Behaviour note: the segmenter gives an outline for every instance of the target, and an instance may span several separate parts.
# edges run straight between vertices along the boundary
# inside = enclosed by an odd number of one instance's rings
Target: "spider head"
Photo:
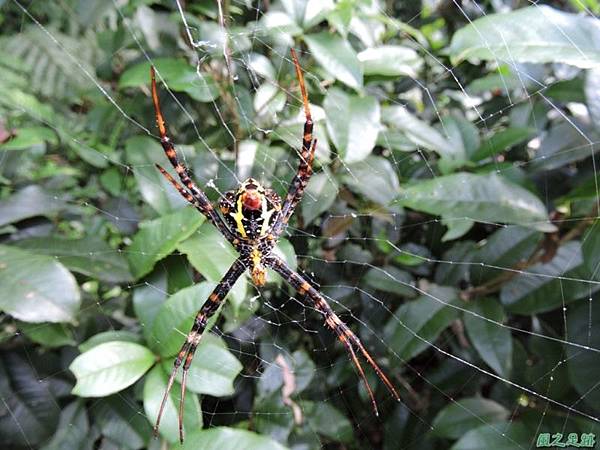
[[[243,239],[257,239],[264,236],[268,233],[277,214],[274,214],[281,209],[281,201],[278,195],[272,189],[265,189],[256,179],[250,178],[241,183],[239,189],[232,191],[227,191],[219,203],[221,212],[233,231]]]

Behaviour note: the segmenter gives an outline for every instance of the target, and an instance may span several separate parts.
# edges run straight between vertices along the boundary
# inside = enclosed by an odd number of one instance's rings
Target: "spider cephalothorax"
[[[248,269],[255,285],[262,286],[266,283],[266,272],[268,267],[276,272],[297,291],[301,300],[306,302],[324,317],[326,325],[333,330],[347,351],[366,387],[376,414],[377,410],[376,402],[358,357],[361,354],[398,401],[400,397],[392,384],[370,355],[354,332],[336,315],[323,296],[300,274],[288,267],[284,260],[275,255],[272,251],[302,197],[306,186],[312,174],[312,167],[317,141],[313,137],[313,124],[302,73],[295,53],[292,49],[292,56],[302,95],[302,100],[306,117],[298,170],[291,183],[284,201],[271,189],[267,189],[254,179],[250,178],[243,182],[237,190],[227,192],[219,202],[220,216],[202,190],[193,182],[186,167],[179,162],[174,146],[167,134],[166,126],[160,108],[156,85],[154,68],[151,67],[152,95],[162,146],[183,185],[178,182],[164,169],[157,164],[158,169],[186,200],[203,214],[238,251],[239,256],[215,288],[198,312],[191,329],[175,360],[159,410],[154,428],[157,432],[167,399],[174,382],[177,371],[183,365],[179,411],[179,424],[180,440],[183,441],[183,413],[186,379],[193,357],[209,319],[219,308],[229,291],[241,275]]]

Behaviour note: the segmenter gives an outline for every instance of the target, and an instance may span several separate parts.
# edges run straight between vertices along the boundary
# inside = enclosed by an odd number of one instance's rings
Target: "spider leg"
[[[247,263],[240,258],[236,260],[209,296],[207,300],[198,312],[196,316],[192,327],[174,362],[174,366],[170,375],[165,392],[162,399],[154,428],[155,435],[157,435],[165,405],[179,368],[183,365],[182,373],[181,392],[179,407],[178,417],[180,441],[184,440],[183,424],[184,404],[186,388],[187,375],[193,359],[194,354],[198,346],[209,319],[218,309],[222,303],[225,297],[243,272],[247,269]]]
[[[291,49],[292,57],[301,91],[305,116],[305,120],[301,152],[300,153],[300,161],[297,172],[291,182],[279,216],[274,226],[274,232],[275,236],[279,236],[282,232],[294,211],[295,208],[302,198],[304,191],[313,172],[312,166],[314,158],[317,142],[313,137],[313,123],[304,79],[295,50]]]
[[[195,200],[197,204],[192,203],[201,212],[206,216],[209,221],[215,225],[224,236],[231,242],[235,238],[222,219],[216,212],[211,203],[204,193],[194,182],[191,178],[188,170],[179,160],[174,146],[169,136],[165,121],[161,112],[155,77],[155,69],[151,65],[151,88],[156,120],[161,140],[161,144],[166,155],[181,181]],[[189,202],[188,197],[172,177],[163,169],[159,167],[161,172],[178,190]]]
[[[377,405],[372,391],[367,380],[363,369],[356,355],[356,351],[359,351],[376,373],[380,379],[386,386],[396,400],[400,401],[400,397],[394,386],[382,370],[364,347],[360,340],[340,318],[336,314],[324,298],[303,276],[289,268],[285,262],[275,255],[271,255],[266,263],[270,267],[282,276],[300,295],[308,297],[313,303],[317,310],[324,316],[326,325],[335,332],[338,338],[345,346],[360,376],[364,383],[372,403],[375,414],[378,415]]]

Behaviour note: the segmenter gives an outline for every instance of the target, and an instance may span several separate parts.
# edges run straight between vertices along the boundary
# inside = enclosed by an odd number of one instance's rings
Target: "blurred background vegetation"
[[[196,312],[236,256],[215,230],[164,181],[153,163],[167,164],[158,141],[149,91],[149,64],[158,68],[163,110],[178,150],[212,200],[251,174],[283,194],[297,167],[303,115],[289,48],[297,48],[304,69],[319,140],[315,175],[279,249],[291,264],[308,274],[394,380],[404,401],[397,404],[369,369],[382,415],[376,418],[349,359],[318,313],[273,275],[260,293],[244,278],[237,284],[204,337],[189,374],[184,448],[247,449],[384,448],[493,449],[532,448],[542,433],[598,433],[600,411],[600,308],[596,307],[600,250],[597,143],[600,120],[600,8],[596,0],[551,2],[326,0],[230,1],[194,1],[153,0],[0,0],[0,441],[5,449],[178,449],[176,414],[179,390],[174,387],[157,440],[150,433],[173,360]]]

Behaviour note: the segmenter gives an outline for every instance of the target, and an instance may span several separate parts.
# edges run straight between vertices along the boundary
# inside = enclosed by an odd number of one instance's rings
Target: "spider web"
[[[399,405],[378,386],[378,400],[384,414],[377,420],[368,408],[357,408],[356,393],[366,406],[366,392],[344,352],[315,309],[280,283],[258,291],[249,285],[237,311],[228,305],[211,333],[222,338],[243,366],[233,396],[202,398],[204,428],[252,419],[255,430],[286,441],[283,422],[302,421],[300,440],[311,437],[315,446],[343,432],[325,431],[312,419],[317,400],[340,411],[352,421],[357,448],[423,448],[423,435],[408,428],[436,434],[435,411],[451,405],[468,418],[475,418],[505,448],[533,448],[537,434],[529,436],[530,446],[523,446],[517,427],[526,422],[532,430],[567,434],[575,430],[597,431],[600,413],[589,401],[600,381],[592,379],[588,391],[563,394],[562,385],[571,383],[565,367],[582,356],[593,362],[600,350],[594,342],[596,273],[580,276],[562,268],[574,266],[575,253],[555,256],[556,271],[543,272],[532,265],[494,264],[464,259],[459,250],[434,255],[426,250],[435,243],[441,226],[471,220],[465,216],[436,218],[424,214],[411,217],[402,208],[354,208],[349,190],[344,205],[335,203],[319,214],[321,226],[289,227],[285,240],[292,243],[300,267],[341,317],[357,331],[373,356],[390,372],[404,399]],[[221,26],[207,33],[182,4],[175,2],[164,11],[141,7],[134,12],[125,2],[114,0],[104,21],[107,28],[122,20],[129,42],[109,57],[125,61],[156,63],[157,35],[149,33],[148,22],[175,41],[196,72],[198,82],[204,86],[209,68],[225,78],[230,91],[204,103],[206,118],[175,94],[178,88],[158,63],[162,105],[174,141],[197,181],[213,200],[251,174],[283,192],[297,167],[297,155],[285,144],[289,141],[301,142],[302,109],[297,85],[276,82],[292,65],[287,49],[274,46],[266,36],[264,6],[231,1],[228,8],[244,10],[249,25],[240,32],[234,15],[227,13]],[[448,139],[452,132],[442,119],[445,114],[430,86],[441,85],[464,105],[466,117],[484,133],[495,131],[495,125],[543,100],[549,119],[562,119],[564,133],[574,133],[582,139],[549,156],[539,153],[540,137],[530,140],[527,150],[533,155],[520,169],[584,151],[591,157],[596,196],[600,200],[595,161],[595,135],[579,124],[586,107],[572,103],[566,110],[547,90],[578,75],[571,67],[557,67],[553,78],[538,68],[521,64],[490,47],[483,33],[480,40],[496,58],[490,64],[510,68],[510,74],[497,70],[508,101],[495,111],[486,110],[483,99],[461,82],[460,70],[441,61],[411,33],[402,33],[405,41],[426,58],[432,73],[426,82],[413,78],[414,87],[395,99],[377,90],[378,100],[400,107],[419,101],[430,109],[430,121],[440,123],[439,132]],[[547,326],[544,317],[489,317],[459,295],[478,285],[477,270],[535,285],[546,279],[558,282],[562,297],[558,327]],[[101,81],[79,57],[62,34],[45,25],[36,2],[26,4],[15,0],[6,3],[21,12],[22,26],[37,29],[83,83],[91,83],[96,94],[126,126],[155,139],[152,110],[144,111]],[[162,303],[172,294],[164,273],[179,265],[183,285],[197,282],[199,275],[173,257],[159,261],[154,272],[137,283],[123,284],[111,299],[82,305],[82,313],[99,310],[109,317],[122,312],[119,306],[133,298],[157,297]],[[512,361],[536,368],[538,378],[531,382],[516,365],[504,376],[476,355],[466,323],[495,337],[503,329],[513,342]],[[149,162],[136,163],[102,152],[73,136],[73,143],[120,168],[120,185],[144,183],[163,193],[170,203],[183,205],[170,186],[148,175]],[[417,145],[413,152],[381,152],[397,174],[416,169],[436,180],[440,175],[431,167],[428,146]],[[82,195],[83,199],[57,198],[71,206],[91,210],[103,220],[129,228],[148,216],[134,217],[125,203],[107,208]],[[449,317],[440,331],[433,332],[401,308],[409,302],[420,302]],[[366,162],[361,167],[338,158],[334,163],[340,177],[360,183],[364,172],[386,178],[385,168]],[[500,421],[460,400],[481,396],[502,404],[509,414]],[[334,143],[321,141],[316,157],[322,165],[315,171],[324,184],[338,184],[328,165]],[[453,2],[453,11],[472,24],[473,18],[494,12],[481,4]],[[245,114],[249,94],[264,92],[272,97],[258,108],[274,108],[263,116]],[[205,119],[222,126],[229,148],[215,148],[215,136],[203,136],[201,129]],[[130,395],[116,394],[129,410],[131,427],[147,412]],[[388,257],[405,262],[404,270],[372,260],[365,248],[384,248]],[[256,59],[264,48],[273,62],[274,79],[267,78]],[[597,216],[597,212],[580,219],[552,220],[554,225],[584,226]],[[306,72],[309,91],[330,89],[318,75]],[[513,178],[515,168],[494,157],[495,172]],[[317,133],[326,133],[322,109],[312,104]],[[530,359],[525,346],[535,346],[547,358],[541,366]],[[404,245],[403,237],[424,229],[421,245]],[[588,329],[576,331],[567,326],[583,313]],[[107,320],[100,330],[118,330],[127,320]],[[193,233],[193,238],[214,238],[209,228],[202,226]],[[400,337],[411,341],[414,353],[394,347]],[[318,191],[309,189],[303,204],[319,204]],[[291,386],[291,400],[282,407],[281,385]],[[27,365],[38,371],[35,351],[27,350]],[[376,1],[371,12],[395,22]],[[565,291],[575,286],[581,294],[572,305]],[[69,374],[64,370],[40,378],[44,383]],[[273,148],[260,148],[264,135],[279,143]],[[382,231],[378,234],[360,232],[368,223]],[[449,448],[456,439],[435,441],[439,448]],[[502,222],[484,223],[488,230],[503,229]],[[302,62],[313,60],[310,50],[301,51]],[[26,104],[13,104],[14,110],[29,113]],[[134,251],[124,245],[113,253],[128,254]],[[420,19],[418,15],[403,19],[407,26]],[[231,118],[231,102],[237,106],[239,116]],[[551,196],[552,186],[546,184],[541,194]],[[168,119],[178,114],[185,118],[183,123]],[[452,377],[458,373],[464,378],[461,386]],[[369,381],[375,386],[376,378],[367,368]],[[178,329],[183,343],[188,328]],[[139,316],[141,329],[149,325]],[[77,13],[63,6],[66,15]],[[573,236],[582,243],[586,236]],[[569,30],[558,29],[569,38]]]

